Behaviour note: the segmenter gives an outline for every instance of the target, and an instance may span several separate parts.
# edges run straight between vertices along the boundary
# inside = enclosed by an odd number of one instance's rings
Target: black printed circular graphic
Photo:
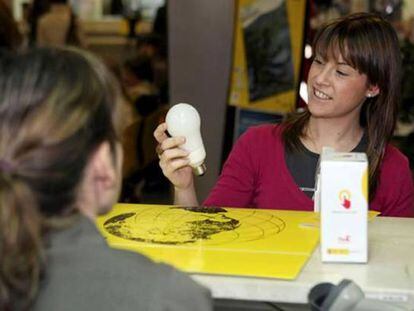
[[[232,209],[230,214],[226,209],[217,207],[174,207],[151,207],[139,208],[135,211],[118,215],[109,219],[104,223],[104,227],[107,232],[115,236],[126,239],[135,241],[158,244],[179,245],[201,242],[205,245],[220,245],[232,242],[243,242],[261,239],[269,235],[281,233],[286,226],[283,220],[273,215],[264,213],[264,212],[239,209]]]

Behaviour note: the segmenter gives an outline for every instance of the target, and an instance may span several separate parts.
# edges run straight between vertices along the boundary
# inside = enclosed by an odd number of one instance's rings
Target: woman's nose
[[[318,84],[322,85],[326,85],[330,83],[331,70],[326,66],[323,68],[322,68],[315,73],[315,82]]]

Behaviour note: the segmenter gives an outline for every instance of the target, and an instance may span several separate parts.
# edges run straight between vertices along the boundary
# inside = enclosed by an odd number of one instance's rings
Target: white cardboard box
[[[368,161],[365,153],[345,153],[329,152],[321,155],[320,170],[320,187],[319,199],[321,218],[321,255],[322,261],[329,262],[345,262],[366,263],[368,258],[367,243],[368,186]]]

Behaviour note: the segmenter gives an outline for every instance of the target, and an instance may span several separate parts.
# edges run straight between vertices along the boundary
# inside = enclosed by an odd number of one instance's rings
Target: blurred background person
[[[14,19],[10,9],[3,0],[0,0],[0,49],[5,49],[18,50],[22,46],[23,42],[23,38],[20,32],[17,24]]]
[[[77,18],[67,0],[35,0],[33,3],[32,32],[36,33],[34,40],[38,46],[53,45],[71,45],[81,47],[86,47],[83,31]]]
[[[49,0],[34,0],[29,4],[27,17],[28,21],[28,29],[29,27],[28,36],[28,42],[30,46],[34,46],[36,44],[37,34],[37,26],[39,18],[48,11],[49,5]]]

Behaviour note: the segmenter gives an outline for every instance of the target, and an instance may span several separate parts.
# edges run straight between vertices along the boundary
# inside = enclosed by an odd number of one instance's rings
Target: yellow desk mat
[[[98,218],[97,225],[111,247],[140,252],[157,261],[165,262],[187,272],[289,279],[295,279],[312,253],[319,240],[319,228],[301,225],[315,220],[315,213],[307,212],[237,208],[212,208],[198,207],[186,208],[177,206],[118,204],[110,213]]]
[[[312,213],[312,216],[308,218],[303,222],[299,225],[306,227],[315,227],[319,228],[320,226],[320,214],[318,213]],[[380,212],[371,210],[369,210],[368,213],[368,222],[372,221],[373,219],[379,215],[380,215]]]

